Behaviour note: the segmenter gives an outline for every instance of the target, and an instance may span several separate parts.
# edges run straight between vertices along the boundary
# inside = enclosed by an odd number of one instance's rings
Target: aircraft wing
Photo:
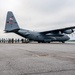
[[[75,29],[75,26],[71,26],[73,27],[68,27],[64,28],[56,29],[48,31],[40,32],[40,34],[44,34],[53,33],[58,33],[60,31],[62,34],[65,30],[74,29]]]

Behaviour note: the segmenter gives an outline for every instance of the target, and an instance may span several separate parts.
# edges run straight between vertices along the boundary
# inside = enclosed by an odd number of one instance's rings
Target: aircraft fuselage
[[[47,35],[39,34],[41,33],[37,32],[26,30],[21,29],[16,32],[15,33],[24,37],[24,38],[28,38],[29,40],[41,42],[48,42],[57,41],[62,42],[66,41],[70,39],[67,35],[63,34],[58,34],[60,33],[57,34],[51,33]]]

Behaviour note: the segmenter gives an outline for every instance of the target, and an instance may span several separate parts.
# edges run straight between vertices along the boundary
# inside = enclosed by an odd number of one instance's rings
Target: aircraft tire
[[[40,43],[40,41],[37,42]]]
[[[62,43],[65,43],[65,41],[62,41]]]

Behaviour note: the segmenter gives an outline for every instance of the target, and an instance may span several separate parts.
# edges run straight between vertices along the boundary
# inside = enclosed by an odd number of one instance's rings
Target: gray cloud
[[[54,12],[58,11],[65,6],[65,5],[67,1],[63,0],[36,0],[38,1],[34,0],[29,0],[30,2],[29,1],[30,7],[31,7],[35,10],[39,11],[45,13],[43,12],[49,13],[47,12],[51,13],[49,12]],[[33,5],[33,3],[34,3],[34,4]]]

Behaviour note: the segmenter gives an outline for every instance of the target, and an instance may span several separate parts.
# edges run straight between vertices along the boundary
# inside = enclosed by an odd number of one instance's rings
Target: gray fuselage
[[[41,34],[41,33],[27,30],[21,29],[16,32],[15,33],[24,37],[24,38],[28,38],[29,40],[41,42],[48,42],[57,41],[62,42],[66,41],[70,39],[67,35],[63,34],[59,34],[58,32],[58,34],[52,33],[47,34],[45,35],[46,34]]]

